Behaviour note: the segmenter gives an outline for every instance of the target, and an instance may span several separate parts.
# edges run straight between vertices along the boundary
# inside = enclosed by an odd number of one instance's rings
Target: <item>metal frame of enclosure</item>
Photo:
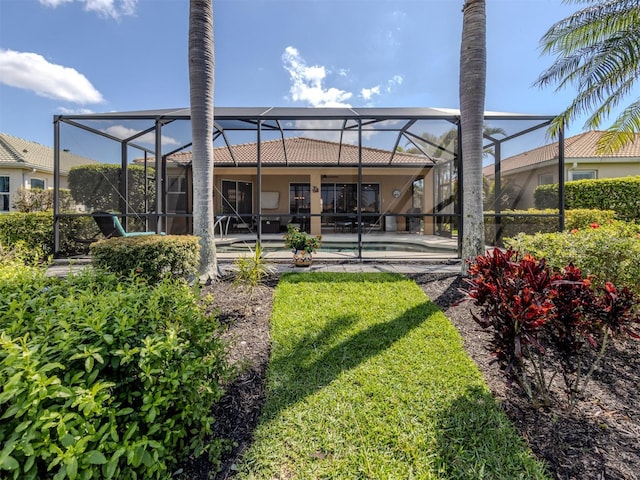
[[[216,209],[227,223],[219,228],[222,249],[231,218],[238,237],[246,233],[260,243],[274,235],[269,218],[304,225],[314,233],[349,234],[353,244],[352,259],[362,261],[365,240],[384,234],[423,239],[445,237],[456,243],[455,250],[460,257],[464,162],[458,147],[461,135],[459,110],[429,108],[215,108],[214,167]],[[71,234],[66,225],[73,219],[88,218],[94,210],[117,211],[127,229],[191,233],[192,179],[189,175],[191,138],[190,108],[79,115],[58,115],[54,117],[54,230],[56,255],[65,255],[64,243]],[[533,168],[525,185],[510,186],[508,203],[501,166],[503,160],[555,142],[558,151],[551,167],[558,182],[558,205],[557,228],[562,231],[564,222],[563,187],[564,156],[562,135],[552,141],[546,135],[552,116],[486,112],[485,117],[485,164],[491,169],[493,180],[485,198],[486,222],[493,225],[487,244],[500,244],[499,232],[504,210],[522,203],[539,181],[539,171]],[[87,186],[87,179],[61,169],[60,156],[65,150],[87,158],[89,163],[119,170],[123,175],[100,177],[94,188],[96,202],[86,192],[80,201],[77,191]],[[275,208],[265,205],[266,193],[281,200]],[[66,205],[63,193],[70,188],[74,207]],[[340,197],[339,190],[351,192],[353,205]],[[241,183],[249,185],[245,193],[250,199],[239,199]],[[97,202],[110,190],[109,204]],[[130,176],[134,169],[141,180],[132,183]],[[404,252],[403,260],[415,259],[411,252]]]

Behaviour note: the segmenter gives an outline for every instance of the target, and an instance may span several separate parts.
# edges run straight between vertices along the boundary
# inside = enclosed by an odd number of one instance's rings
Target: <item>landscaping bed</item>
[[[605,362],[596,372],[585,397],[570,414],[557,407],[541,410],[534,409],[525,398],[507,389],[502,375],[486,349],[487,336],[470,316],[470,304],[455,305],[460,299],[460,277],[434,274],[422,274],[410,276],[444,312],[462,335],[465,348],[478,366],[495,397],[537,457],[548,463],[552,479],[640,479],[640,393],[638,389],[640,366],[640,342],[611,343]],[[269,279],[265,288],[253,293],[252,301],[247,305],[247,295],[226,279],[203,288],[203,295],[212,294],[212,308],[219,309],[221,322],[228,327],[225,336],[233,340],[229,353],[230,359],[248,366],[228,389],[228,393],[216,409],[216,435],[233,440],[233,445],[224,456],[220,471],[214,478],[225,479],[233,476],[236,463],[251,441],[251,434],[257,422],[264,399],[265,373],[270,351],[269,324],[273,291],[278,279],[274,277]],[[201,460],[184,468],[188,478],[205,479],[215,468]]]

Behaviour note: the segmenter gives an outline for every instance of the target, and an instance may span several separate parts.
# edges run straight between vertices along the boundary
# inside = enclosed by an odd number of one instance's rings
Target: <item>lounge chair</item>
[[[151,235],[155,235],[157,233],[152,231],[134,232],[126,232],[117,215],[109,212],[100,211],[96,211],[91,214],[105,238],[120,237],[127,237]],[[165,232],[160,232],[160,235],[165,235]]]

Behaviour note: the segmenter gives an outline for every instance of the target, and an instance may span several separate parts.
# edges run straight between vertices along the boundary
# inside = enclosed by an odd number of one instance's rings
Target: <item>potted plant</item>
[[[287,225],[287,233],[283,236],[284,240],[285,246],[292,249],[293,253],[294,264],[297,266],[310,266],[312,259],[312,254],[320,247],[321,241],[321,236],[314,236],[302,231],[297,226],[291,225]]]

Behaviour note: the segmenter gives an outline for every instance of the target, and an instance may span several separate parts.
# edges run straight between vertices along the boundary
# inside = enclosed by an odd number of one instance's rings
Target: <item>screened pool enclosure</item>
[[[458,258],[463,231],[461,223],[463,160],[458,148],[460,136],[459,111],[427,108],[225,108],[215,108],[214,151],[214,180],[215,232],[218,256],[234,256],[259,242],[273,255],[284,250],[282,236],[289,224],[324,237],[317,258],[352,260],[389,259]],[[192,233],[192,190],[190,109],[186,109],[55,116],[54,120],[54,217],[56,254],[60,256],[76,254],[90,239],[101,238],[91,214],[97,211],[116,213],[127,231],[152,231],[180,234]],[[562,200],[555,211],[527,211],[535,205],[535,187],[542,183],[556,183],[561,191],[563,183],[563,138],[550,141],[546,131],[552,116],[485,113],[484,154],[484,203],[487,245],[500,245],[505,219],[514,224],[513,210],[521,210],[516,223],[539,222],[541,215],[558,230],[564,225]],[[60,170],[60,152],[70,151],[87,159],[87,164],[67,171]],[[528,158],[527,153],[549,144],[554,154],[541,158]],[[509,158],[516,167],[503,172],[501,167]]]

